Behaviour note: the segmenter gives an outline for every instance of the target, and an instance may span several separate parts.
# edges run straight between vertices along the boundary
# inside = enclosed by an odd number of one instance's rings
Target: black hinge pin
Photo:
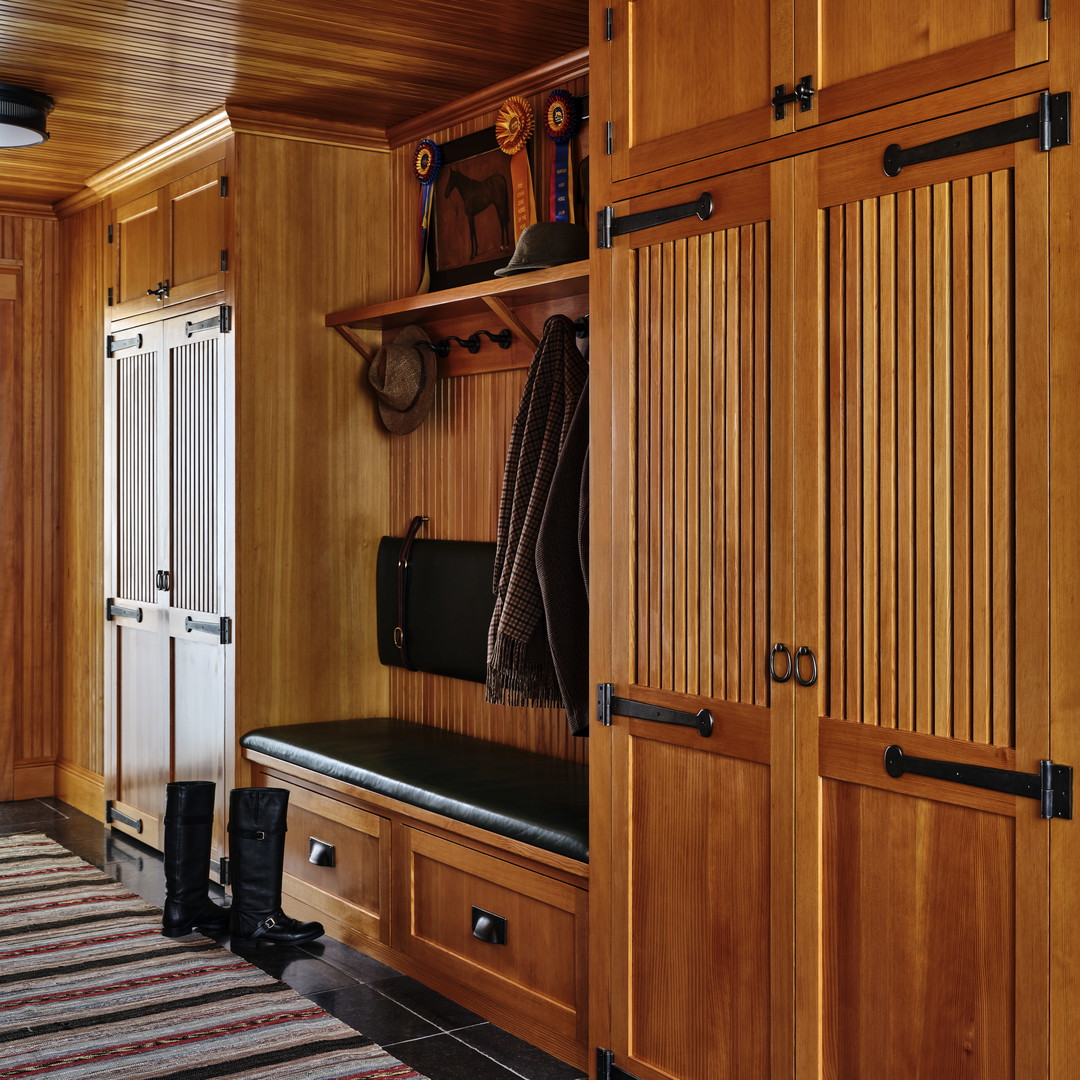
[[[613,134],[613,122],[609,120],[606,122],[605,137],[605,152],[607,156],[613,154],[614,139]]]
[[[605,41],[613,41],[613,27],[614,17],[613,8],[607,7],[605,11]],[[1049,4],[1049,0],[1045,1]]]
[[[107,230],[107,242],[111,245],[114,241],[114,226],[111,224],[109,224]]]
[[[224,198],[228,196],[228,176],[222,175],[219,183],[220,197]]]
[[[228,270],[228,253],[227,249],[220,249],[220,268],[223,272]]]

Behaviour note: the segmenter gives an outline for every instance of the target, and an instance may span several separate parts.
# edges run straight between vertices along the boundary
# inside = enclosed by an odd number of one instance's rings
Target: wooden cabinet
[[[223,161],[217,161],[137,197],[127,198],[114,207],[111,231],[112,304],[108,316],[114,320],[139,315],[222,291],[228,256],[225,238],[225,198],[227,187]]]
[[[662,0],[611,0],[611,43],[598,45],[593,57],[611,72],[611,114],[612,129],[612,179],[626,179],[814,125],[915,98],[1043,61],[1048,55],[1047,25],[1038,4],[1020,0],[989,0],[976,6],[893,0],[748,0],[735,4],[719,4],[706,0],[681,5],[677,18]],[[798,86],[813,88],[812,96],[787,103],[780,118],[772,102],[779,87],[782,95],[792,94]]]
[[[233,131],[180,157],[166,176],[155,172],[151,192],[169,219],[171,281],[188,282],[194,293],[170,291],[170,307],[145,315],[111,319],[106,402],[106,597],[114,611],[106,632],[106,798],[113,802],[113,827],[132,831],[117,814],[142,824],[141,840],[159,848],[165,782],[186,779],[215,780],[222,810],[229,787],[248,782],[236,763],[236,738],[249,728],[297,720],[386,713],[387,681],[378,664],[373,621],[355,616],[374,605],[374,561],[378,538],[390,530],[385,517],[387,438],[377,430],[371,398],[359,388],[357,354],[318,327],[326,308],[361,295],[386,295],[383,264],[363,258],[364,249],[384,250],[387,176],[385,154]],[[199,247],[233,250],[233,265],[209,308],[192,296],[211,277],[200,268]],[[115,203],[138,206],[139,175],[124,174]],[[199,224],[209,217],[227,222],[224,244]],[[231,197],[221,199],[219,159],[229,162]],[[216,818],[218,853],[224,839],[224,812]],[[325,190],[350,192],[339,200],[325,197]]]
[[[616,211],[654,209],[711,192],[715,214],[622,235],[594,259],[593,342],[594,471],[595,514],[613,523],[590,594],[599,611],[630,612],[601,626],[615,695],[665,709],[712,712],[714,732],[616,715],[593,731],[592,925],[610,919],[610,936],[595,940],[591,962],[607,986],[592,997],[593,1044],[612,1051],[615,1065],[641,1080],[709,1080],[716,1076],[902,1080],[923,1074],[1013,1080],[1048,1076],[1050,839],[1063,823],[1041,819],[1038,800],[885,769],[885,748],[897,744],[907,756],[1035,775],[1050,757],[1049,660],[1050,460],[1049,301],[1049,155],[1033,139],[923,162],[888,178],[881,165],[887,145],[916,146],[1038,111],[1032,94],[641,197]],[[601,366],[595,346],[610,326],[610,353]],[[611,431],[609,446],[596,447],[595,431]]]
[[[106,575],[112,630],[109,634],[107,696],[108,796],[113,823],[160,848],[165,784],[171,780],[224,779],[226,754],[225,695],[231,622],[225,611],[230,566],[224,543],[230,521],[225,495],[232,463],[232,442],[224,411],[231,374],[231,352],[219,308],[128,329],[110,337],[106,415],[112,453],[107,458],[106,494],[111,508],[107,548],[112,553]],[[224,846],[223,814],[218,812],[214,849],[219,855]],[[219,811],[224,809],[224,791],[218,791]]]

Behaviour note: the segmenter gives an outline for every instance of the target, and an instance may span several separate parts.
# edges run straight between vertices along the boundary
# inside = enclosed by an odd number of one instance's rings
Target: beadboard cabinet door
[[[165,784],[172,780],[203,779],[225,784],[226,691],[229,675],[230,624],[225,615],[227,561],[229,436],[226,412],[229,400],[230,350],[219,326],[219,308],[114,334],[108,367],[107,482],[108,614],[106,698],[106,792],[112,824],[160,849]],[[215,857],[224,849],[223,814],[215,822]]]

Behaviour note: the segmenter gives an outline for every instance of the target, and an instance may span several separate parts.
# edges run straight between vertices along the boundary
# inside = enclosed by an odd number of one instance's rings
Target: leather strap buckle
[[[398,650],[404,667],[409,670],[415,670],[409,659],[406,644],[406,603],[409,575],[409,559],[412,545],[418,531],[428,520],[427,516],[418,515],[413,517],[399,551],[397,566],[397,623],[393,632],[393,643]]]

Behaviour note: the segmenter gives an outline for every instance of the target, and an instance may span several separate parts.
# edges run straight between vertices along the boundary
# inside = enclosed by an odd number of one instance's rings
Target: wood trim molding
[[[100,195],[105,195],[155,170],[169,167],[197,150],[216,144],[231,135],[232,129],[226,109],[220,108],[154,143],[137,153],[87,178],[87,186]]]
[[[55,765],[50,762],[30,762],[28,763],[16,763],[13,770],[14,793],[12,798],[16,801],[46,797],[52,797],[55,793]]]
[[[61,759],[55,764],[55,795],[62,801],[99,821],[104,821],[104,813],[105,801],[103,776],[88,769],[72,761]]]
[[[53,207],[46,203],[40,203],[27,200],[0,198],[0,215],[15,216],[22,218],[38,218],[54,220],[58,217]]]
[[[233,132],[269,136],[328,145],[336,145],[385,152],[390,150],[385,131],[373,126],[296,115],[250,106],[227,104],[225,109]]]
[[[479,91],[388,129],[387,134],[389,145],[392,149],[477,116],[496,107],[512,94],[526,96],[588,74],[589,66],[589,50],[585,48],[571,53]]]

